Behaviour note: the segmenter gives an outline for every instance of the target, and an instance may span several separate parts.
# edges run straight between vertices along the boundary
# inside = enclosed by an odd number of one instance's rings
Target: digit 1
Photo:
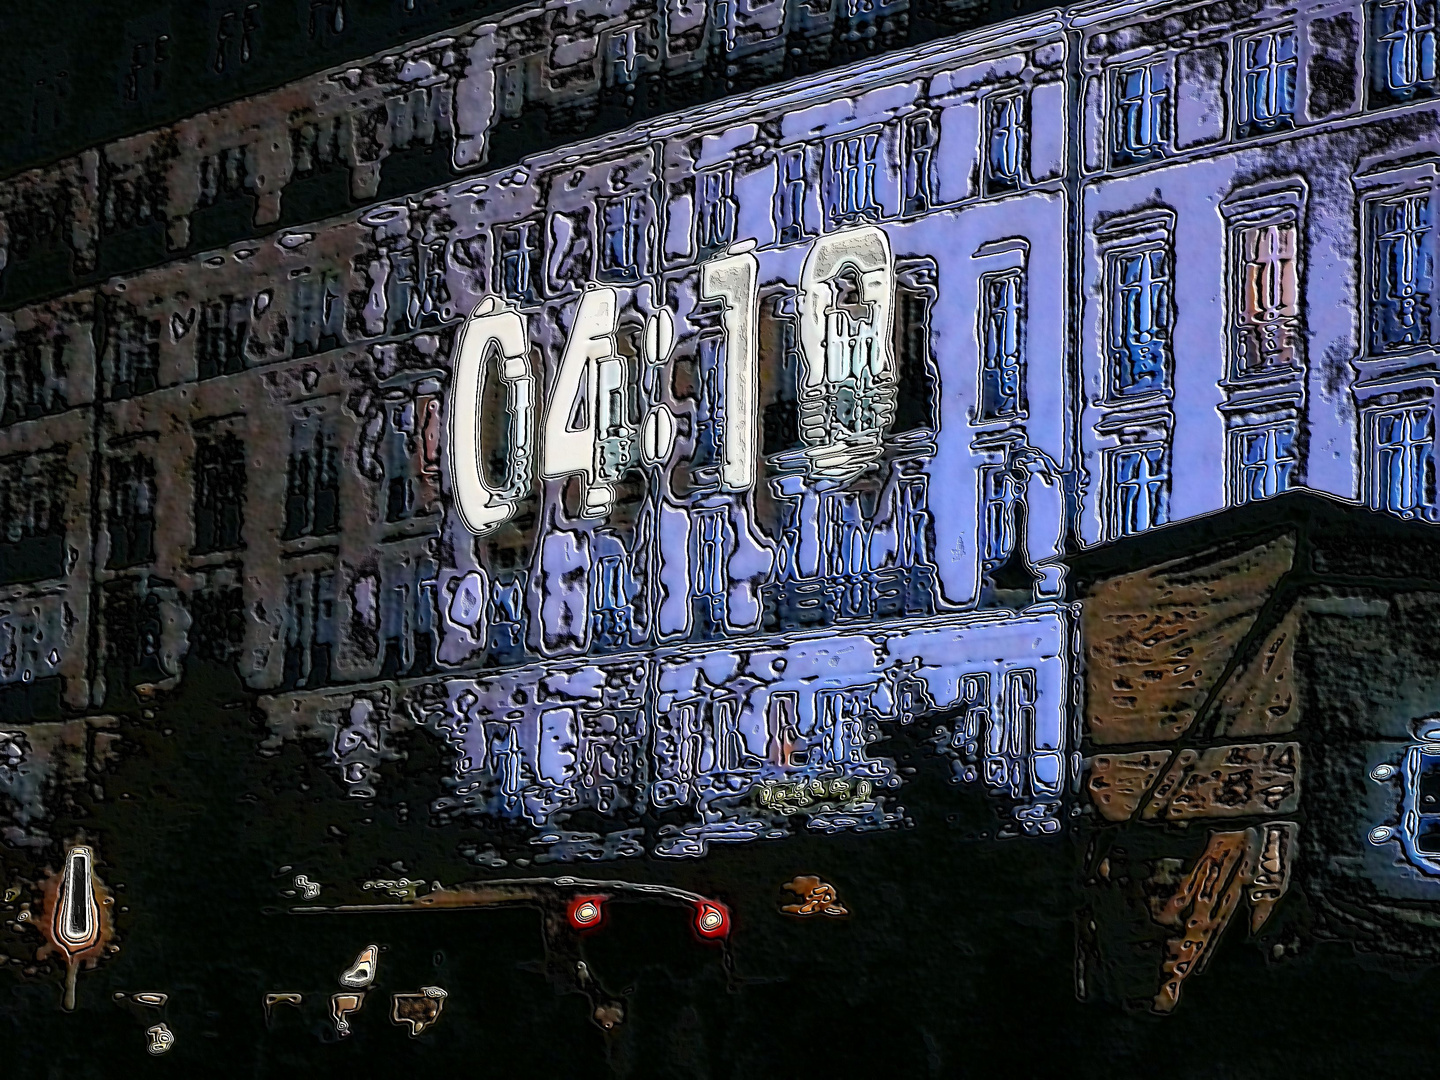
[[[607,461],[605,441],[634,442],[615,426],[610,407],[600,400],[602,387],[608,399],[623,379],[623,363],[616,355],[617,293],[612,287],[591,287],[582,294],[562,357],[544,424],[542,475],[553,480],[576,474],[584,478],[583,517],[602,517],[608,513],[614,500],[613,482],[628,463],[628,448],[615,463]]]
[[[800,390],[799,423],[813,474],[837,480],[851,479],[875,461],[883,450],[882,438],[894,415],[898,390],[891,338],[894,283],[893,256],[887,234],[877,226],[858,226],[819,238],[802,264],[800,338],[805,371]],[[843,302],[835,282],[843,275],[859,293],[852,302]],[[845,388],[855,397],[852,408],[838,408],[838,391]]]
[[[532,482],[534,378],[529,366],[526,318],[517,308],[494,296],[482,298],[462,327],[456,355],[450,426],[450,457],[456,505],[464,525],[478,536],[508,521]],[[498,375],[505,388],[511,438],[506,454],[508,467],[505,485],[493,486],[486,480],[482,464],[481,423],[482,393],[486,371],[491,362],[500,365]]]
[[[745,491],[753,486],[756,474],[757,422],[757,387],[758,259],[748,250],[737,251],[706,262],[701,267],[700,296],[706,300],[717,300],[723,303],[722,323],[725,335],[724,398],[725,421],[721,468],[721,488],[730,491]]]

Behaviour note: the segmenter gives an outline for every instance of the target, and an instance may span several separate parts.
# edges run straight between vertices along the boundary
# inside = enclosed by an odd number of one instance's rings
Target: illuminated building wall
[[[525,822],[552,858],[703,853],[709,843],[783,835],[798,806],[812,829],[880,828],[901,818],[902,777],[869,747],[887,724],[927,723],[962,781],[996,795],[1005,832],[1053,833],[1077,769],[1070,705],[1077,641],[1060,558],[1068,550],[1304,486],[1427,520],[1434,513],[1432,325],[1433,33],[1412,5],[1102,5],[1027,17],[541,150],[494,170],[488,156],[535,104],[600,102],[653,60],[647,20],[612,15],[538,53],[524,17],[477,24],[11,178],[0,189],[6,306],[0,321],[4,615],[0,673],[12,715],[102,714],[116,696],[175,685],[190,655],[235,662],[278,738],[319,737],[355,795],[369,796],[398,731],[421,727],[452,752],[440,812]],[[772,5],[751,6],[744,26],[759,34]],[[635,820],[668,815],[648,842]],[[58,265],[88,282],[66,292]]]

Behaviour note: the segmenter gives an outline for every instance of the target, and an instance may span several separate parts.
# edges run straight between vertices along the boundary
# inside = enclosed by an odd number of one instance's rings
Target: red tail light
[[[727,907],[717,901],[703,900],[695,903],[696,910],[694,924],[697,934],[706,939],[720,939],[728,936],[730,929],[730,914]]]
[[[596,896],[581,896],[573,899],[568,903],[567,914],[571,925],[577,930],[591,930],[602,924],[604,913],[604,898]]]

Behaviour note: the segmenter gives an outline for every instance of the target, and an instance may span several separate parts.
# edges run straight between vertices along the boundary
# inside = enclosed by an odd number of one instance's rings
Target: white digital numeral
[[[724,436],[721,467],[721,487],[729,491],[749,490],[755,482],[757,453],[758,305],[758,261],[752,253],[744,252],[724,256],[704,263],[701,268],[701,298],[723,302],[722,323],[725,335],[724,400]]]
[[[477,536],[507,522],[533,482],[533,445],[534,377],[528,359],[529,346],[526,316],[498,297],[486,297],[474,309],[461,330],[456,356],[450,446],[456,504],[464,525]],[[500,365],[498,375],[505,388],[510,437],[506,451],[508,467],[507,484],[495,488],[487,482],[481,460],[482,394],[487,368],[492,362]]]
[[[625,364],[616,354],[615,337],[618,304],[615,289],[595,286],[582,293],[559,367],[544,424],[544,454],[541,474],[554,480],[577,474],[585,481],[581,513],[587,517],[603,517],[609,512],[614,500],[614,482],[627,464],[635,433],[628,430],[624,414]]]

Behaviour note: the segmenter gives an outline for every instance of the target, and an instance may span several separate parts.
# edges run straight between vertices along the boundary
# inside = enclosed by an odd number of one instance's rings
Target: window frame
[[[1300,486],[1298,482],[1302,464],[1300,449],[1300,427],[1297,418],[1286,417],[1230,428],[1226,434],[1227,463],[1226,474],[1228,506],[1234,507],[1264,500]],[[1270,462],[1278,466],[1288,462],[1283,482],[1257,496],[1250,493],[1251,485],[1246,482],[1246,471],[1252,464],[1245,461],[1245,439],[1264,434],[1267,447],[1274,449],[1275,454],[1264,462],[1268,475]],[[1288,458],[1281,458],[1275,436],[1287,428],[1289,436]],[[1267,489],[1271,486],[1267,480],[1265,485]]]
[[[645,270],[645,224],[648,217],[645,196],[642,192],[632,190],[615,194],[602,200],[598,208],[599,236],[596,257],[597,279],[615,282],[637,282]],[[612,264],[611,238],[614,234],[609,212],[617,206],[621,208],[621,228],[622,244],[629,249],[630,263],[618,265]]]
[[[1221,202],[1220,210],[1225,222],[1226,267],[1225,318],[1226,347],[1225,382],[1237,385],[1250,385],[1277,380],[1292,380],[1307,368],[1307,328],[1304,305],[1308,269],[1305,257],[1305,233],[1308,184],[1298,177],[1239,190]],[[1293,314],[1276,316],[1273,321],[1247,320],[1244,299],[1248,278],[1244,236],[1249,229],[1284,226],[1293,231]],[[1252,370],[1243,367],[1248,335],[1266,336],[1266,326],[1288,327],[1287,341],[1276,352],[1290,351],[1290,363],[1263,365]]]
[[[1160,441],[1126,443],[1105,451],[1105,513],[1108,538],[1113,540],[1144,533],[1170,523],[1171,519],[1169,502],[1173,491],[1173,463],[1171,441],[1167,438]],[[1153,510],[1149,509],[1147,501],[1146,522],[1133,529],[1124,528],[1123,511],[1120,488],[1123,481],[1120,476],[1121,457],[1132,454],[1139,455],[1139,460],[1148,460],[1149,454],[1158,452],[1164,470],[1158,477],[1164,500]],[[1146,486],[1158,478],[1151,473],[1146,481]]]
[[[1440,495],[1437,491],[1435,452],[1436,416],[1434,398],[1427,397],[1369,407],[1363,413],[1364,457],[1362,464],[1365,502],[1370,509],[1390,513],[1405,519],[1416,519],[1432,522],[1440,521]],[[1380,457],[1382,450],[1378,435],[1379,422],[1388,417],[1404,416],[1408,419],[1423,413],[1428,424],[1428,440],[1413,440],[1389,446],[1422,446],[1428,444],[1429,450],[1421,467],[1429,474],[1408,480],[1409,487],[1429,488],[1414,505],[1409,507],[1395,507],[1382,501]]]
[[[1170,56],[1158,56],[1126,64],[1114,69],[1108,81],[1109,97],[1109,156],[1111,167],[1123,167],[1148,163],[1168,156],[1173,135],[1174,82]],[[1153,140],[1132,146],[1127,138],[1129,103],[1139,104],[1142,119],[1153,132]],[[1123,97],[1123,81],[1129,76],[1143,70],[1145,86],[1138,98]],[[1157,90],[1153,86],[1156,71],[1164,76],[1164,85]],[[1158,102],[1155,113],[1148,112],[1152,102]]]
[[[1173,233],[1162,238],[1137,238],[1108,248],[1104,253],[1105,285],[1105,383],[1107,400],[1113,403],[1171,396],[1173,392],[1175,318]],[[1160,314],[1146,332],[1159,341],[1161,350],[1159,385],[1143,386],[1137,379],[1123,385],[1118,367],[1126,361],[1120,337],[1124,311],[1128,309],[1122,294],[1122,260],[1139,256],[1149,264],[1153,255],[1164,257],[1166,273],[1160,278],[1164,291],[1157,304],[1152,298],[1151,310]],[[1129,348],[1131,336],[1138,337],[1142,330],[1133,334],[1125,333],[1123,345]],[[1138,345],[1149,345],[1150,341],[1139,341]]]
[[[935,185],[935,153],[939,146],[939,117],[929,109],[919,111],[905,118],[901,127],[903,177],[902,205],[904,214],[923,214],[929,212],[936,204]],[[928,141],[920,142],[917,133],[922,129],[928,134]]]
[[[884,150],[884,129],[877,126],[833,136],[824,143],[826,215],[830,228],[837,228],[852,224],[877,222],[883,215],[883,209],[876,195],[876,183]],[[842,164],[838,159],[843,147],[855,146],[860,149],[853,164],[857,171],[858,185],[851,182],[852,176],[845,171],[853,165],[848,157]],[[850,205],[852,196],[856,205]]]
[[[1436,257],[1437,233],[1436,210],[1437,190],[1432,178],[1425,181],[1394,186],[1368,193],[1360,201],[1362,295],[1360,308],[1363,322],[1361,352],[1368,359],[1384,359],[1413,354],[1436,346]],[[1424,232],[1428,234],[1429,290],[1419,313],[1429,323],[1421,340],[1411,345],[1376,348],[1376,334],[1378,271],[1383,263],[1377,256],[1376,218],[1379,207],[1422,196],[1427,204],[1429,223]]]
[[[1435,0],[1371,0],[1365,7],[1366,65],[1370,74],[1367,87],[1367,104],[1371,107],[1400,104],[1440,96],[1440,28],[1440,4]],[[1392,69],[1393,43],[1407,37],[1414,32],[1420,40],[1429,35],[1431,75],[1424,77],[1424,55],[1416,56],[1416,78],[1398,86],[1387,78]],[[1429,6],[1429,22],[1409,31],[1384,30],[1382,12],[1401,8],[1408,12],[1423,6]],[[1415,46],[1406,39],[1405,48],[1409,53]],[[1418,51],[1423,54],[1423,44]]]
[[[738,207],[733,195],[733,168],[727,165],[698,170],[695,175],[695,242],[699,258],[703,259],[728,247],[735,240],[738,221]],[[718,190],[712,192],[709,187],[711,181],[717,182]],[[718,231],[713,227],[718,218]]]
[[[983,100],[981,174],[986,195],[1004,194],[1027,187],[1030,144],[1029,131],[1030,114],[1028,96],[1022,87],[988,94]],[[1007,173],[995,169],[994,145],[998,127],[995,109],[1007,106],[1010,122],[1008,129],[1013,135],[1014,169]]]
[[[1280,131],[1292,130],[1295,126],[1295,113],[1299,95],[1299,32],[1294,24],[1285,24],[1235,38],[1233,45],[1232,64],[1234,70],[1235,134],[1237,138],[1248,138]],[[1273,116],[1264,118],[1257,116],[1251,89],[1253,75],[1263,71],[1273,76],[1288,69],[1289,80],[1289,110],[1280,109]],[[1272,56],[1263,66],[1252,65],[1249,56],[1250,47],[1267,40]],[[1288,61],[1276,61],[1273,54],[1286,36],[1290,41],[1291,54]],[[1275,90],[1271,85],[1268,96],[1274,96]]]
[[[977,305],[977,343],[979,347],[978,388],[976,403],[976,419],[982,423],[1022,419],[1028,416],[1027,383],[1028,291],[1028,265],[1022,260],[1019,264],[982,272],[978,279],[979,301]],[[1004,279],[1012,279],[1015,283],[1015,335],[1016,339],[1014,408],[1009,410],[988,408],[987,379],[990,333],[994,311],[990,301],[990,286]]]
[[[532,304],[541,300],[544,264],[542,223],[534,218],[494,225],[495,280],[498,292],[505,298],[519,304]],[[516,258],[516,275],[513,288],[506,266],[512,256]],[[507,248],[506,241],[512,238],[518,239],[513,249]]]

